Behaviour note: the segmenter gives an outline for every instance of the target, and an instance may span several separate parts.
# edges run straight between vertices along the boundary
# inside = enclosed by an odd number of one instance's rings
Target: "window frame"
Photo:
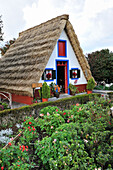
[[[72,80],[78,80],[80,77],[80,72],[81,72],[79,68],[71,68],[71,71],[76,70],[77,70],[77,77],[76,78],[72,78],[70,75],[71,79]],[[79,78],[78,75],[78,70],[79,72]]]
[[[58,51],[58,57],[67,58],[67,40],[59,39],[57,43]],[[65,42],[65,56],[60,56],[59,53],[59,42]]]

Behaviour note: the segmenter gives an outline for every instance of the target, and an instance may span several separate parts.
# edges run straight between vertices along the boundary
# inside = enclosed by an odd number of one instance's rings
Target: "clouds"
[[[74,28],[84,52],[84,53],[91,52],[98,49],[105,48],[109,48],[113,50],[112,46],[113,42],[113,23],[112,19],[113,13],[113,1],[111,0],[56,0],[11,0],[9,1],[5,0],[2,2],[2,6],[0,6],[0,10],[3,15],[5,37],[8,40],[12,38],[17,37],[19,32],[26,29],[39,24],[59,15],[65,14],[69,14],[69,18]]]

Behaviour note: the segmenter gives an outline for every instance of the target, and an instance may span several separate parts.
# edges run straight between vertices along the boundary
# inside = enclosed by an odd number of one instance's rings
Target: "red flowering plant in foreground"
[[[23,124],[23,129],[20,129],[19,132],[23,131],[24,132],[20,135],[19,136],[19,142],[13,141],[12,141],[8,143],[8,147],[6,149],[2,149],[1,151],[0,158],[1,168],[4,167],[4,169],[15,169],[13,170],[22,169],[32,169],[30,168],[34,166],[33,165],[32,158],[30,161],[29,157],[29,153],[32,149],[33,145],[31,145],[31,144],[33,140],[37,140],[39,135],[36,129],[37,127],[37,123],[33,117],[32,116],[28,118],[25,118]],[[6,157],[5,158],[5,159],[2,158]]]
[[[0,154],[0,159],[1,167],[10,170],[14,169],[15,170],[32,169],[33,163],[36,162],[36,167],[33,167],[33,169],[43,169],[46,167],[47,170],[52,169],[68,169],[68,167],[71,169],[106,169],[113,169],[113,120],[109,113],[110,108],[106,101],[96,100],[91,101],[84,105],[76,104],[69,110],[60,111],[58,108],[49,106],[45,108],[40,111],[41,117],[40,115],[36,122],[32,117],[26,118],[23,124],[23,134],[19,137],[19,141],[15,142],[9,142],[8,148],[3,150]],[[39,128],[41,133],[38,136]]]

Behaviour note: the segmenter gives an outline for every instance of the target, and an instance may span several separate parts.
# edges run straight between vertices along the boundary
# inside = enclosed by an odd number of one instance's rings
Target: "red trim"
[[[64,67],[65,71],[64,69],[65,82],[65,93],[68,93],[68,83],[67,70],[67,61],[58,61],[57,64],[57,68],[59,66],[61,66],[59,67],[64,66]]]
[[[24,96],[13,94],[12,95],[12,101],[15,102],[27,104],[29,105],[32,104],[33,98],[28,96]]]
[[[68,84],[67,71],[67,63],[66,61],[65,72],[65,93],[68,93]]]

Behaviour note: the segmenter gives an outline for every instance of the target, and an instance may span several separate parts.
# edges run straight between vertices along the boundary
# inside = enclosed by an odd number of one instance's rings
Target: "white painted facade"
[[[56,44],[56,45],[48,62],[46,66],[46,68],[53,68],[51,69],[56,70],[56,60],[61,60],[59,61],[63,60],[61,61],[69,60],[69,67],[68,74],[69,74],[69,70],[71,70],[71,68],[76,68],[80,69],[80,77],[77,81],[76,85],[85,84],[87,84],[87,81],[84,75],[80,65],[78,61],[71,45],[67,35],[66,36],[66,32],[63,30],[59,38],[61,40],[66,40],[67,42],[67,57],[58,57],[58,44]],[[69,77],[69,81],[68,82],[73,84],[74,86],[74,81],[76,80],[71,79],[70,76],[71,75],[67,76]],[[46,81],[48,85],[52,82],[55,83],[56,83],[56,79],[55,79],[51,81],[49,80],[50,81]],[[45,81],[40,79],[39,83],[43,83]]]

